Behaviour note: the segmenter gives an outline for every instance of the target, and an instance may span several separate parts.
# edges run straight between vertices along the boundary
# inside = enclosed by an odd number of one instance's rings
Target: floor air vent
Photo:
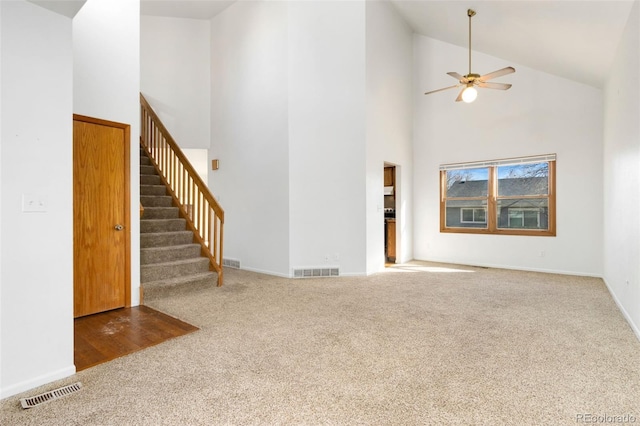
[[[77,382],[77,383],[70,385],[51,391],[32,397],[28,398],[24,398],[20,399],[21,404],[24,409],[32,408],[49,401],[54,400],[78,391],[82,388],[81,382]]]
[[[233,259],[223,258],[223,266],[232,267],[230,268],[240,269],[240,261],[238,260]]]
[[[339,268],[306,268],[302,269],[293,269],[293,278],[304,278],[327,277],[335,277],[339,276]]]

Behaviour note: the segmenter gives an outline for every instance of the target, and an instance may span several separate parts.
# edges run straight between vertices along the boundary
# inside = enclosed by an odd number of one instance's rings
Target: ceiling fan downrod
[[[468,9],[467,14],[469,18],[469,77],[471,74],[471,68],[472,70],[471,63],[471,18],[476,15],[475,11],[471,9]]]

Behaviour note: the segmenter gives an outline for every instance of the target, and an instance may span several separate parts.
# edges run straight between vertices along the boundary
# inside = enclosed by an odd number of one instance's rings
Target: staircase
[[[194,243],[194,233],[187,228],[186,220],[179,215],[179,208],[173,205],[173,201],[161,179],[145,152],[141,148],[140,155],[140,201],[144,210],[140,222],[140,243],[141,283],[145,299],[150,299],[182,290],[185,286],[194,287],[215,285],[218,274],[209,270],[210,261],[208,257],[202,256],[200,244]]]

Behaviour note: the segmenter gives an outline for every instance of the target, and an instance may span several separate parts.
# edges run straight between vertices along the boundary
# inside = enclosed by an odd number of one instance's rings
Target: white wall
[[[364,2],[312,2],[237,2],[211,21],[212,131],[211,157],[220,159],[220,170],[211,173],[209,183],[226,211],[225,257],[240,260],[242,268],[290,277],[293,268],[328,266],[339,266],[343,275],[366,273],[365,208],[365,7]]]
[[[413,167],[412,162],[413,40],[413,32],[388,2],[376,1],[366,3],[366,88],[367,92],[366,119],[367,126],[366,169],[367,198],[366,205],[367,235],[367,274],[383,270],[385,262],[384,252],[383,181],[383,166],[385,161],[396,165],[397,249],[397,262],[401,263],[413,259],[412,194]]]
[[[208,158],[208,149],[182,149],[183,155],[184,153],[190,163],[201,178],[204,182],[208,182],[210,162]]]
[[[73,113],[123,123],[130,124],[131,159],[130,180],[131,212],[131,305],[139,305],[140,269],[139,243],[140,239],[139,214],[139,163],[140,107],[139,98],[140,88],[140,43],[139,39],[140,21],[139,2],[128,0],[89,0],[73,19],[73,64]]]
[[[203,20],[147,16],[140,16],[140,83],[141,91],[149,102],[181,148],[210,148],[210,81],[210,20]]]
[[[2,71],[1,75],[2,147],[0,188],[2,242],[0,259],[1,303],[0,316],[1,336],[0,399],[72,374],[75,370],[73,356],[73,243],[72,164],[72,24],[71,19],[24,1],[2,1],[0,5]],[[45,202],[46,211],[39,213],[22,212],[22,194],[31,194]]]
[[[467,72],[467,50],[422,36],[415,36],[416,84],[414,119],[414,226],[415,258],[420,259],[478,265],[585,275],[601,276],[603,270],[602,251],[603,238],[602,133],[602,94],[600,90],[475,52],[473,58],[474,72],[482,74],[510,65],[516,66],[516,73],[497,80],[514,84],[509,91],[480,89],[478,98],[473,104],[455,103],[456,89],[426,96],[421,93],[455,84],[448,71]],[[557,237],[528,237],[495,235],[445,234],[439,232],[439,165],[445,163],[498,159],[549,153],[557,153]]]
[[[366,100],[365,79],[366,75],[365,46],[365,2],[289,2],[289,139],[290,231],[290,263],[292,268],[324,266],[328,265],[339,266],[341,275],[361,275],[366,273],[366,135],[365,110]]]
[[[2,97],[2,54],[2,47],[1,43],[2,39],[2,7],[0,4],[0,142],[2,140]],[[3,324],[1,311],[0,314],[0,400],[3,394],[2,387],[2,375],[3,368],[2,355],[3,351],[2,344],[2,324]],[[1,256],[3,246],[2,241],[2,210],[3,202],[2,191],[3,183],[2,174],[0,170],[0,254]],[[0,307],[2,307],[2,291],[3,273],[2,262],[0,259]],[[0,166],[2,164],[2,144],[0,143]]]
[[[614,298],[636,333],[640,339],[640,225],[637,220],[640,209],[640,130],[640,90],[638,85],[630,82],[636,82],[640,73],[639,57],[640,53],[640,3],[636,0],[620,43],[605,88],[604,103],[605,107],[604,124],[604,278]]]
[[[278,275],[288,275],[289,249],[289,188],[287,112],[287,2],[236,2],[211,21],[211,138],[210,159],[220,159],[220,169],[210,173],[209,186],[225,210],[225,238],[224,257],[239,260],[242,268]]]

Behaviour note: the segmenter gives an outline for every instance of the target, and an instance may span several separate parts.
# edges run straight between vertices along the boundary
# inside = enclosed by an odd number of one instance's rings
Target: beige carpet
[[[640,424],[640,344],[614,303],[601,279],[414,262],[370,277],[292,280],[227,269],[224,287],[203,288],[151,301],[147,304],[199,327],[199,331],[79,373],[73,377],[0,402],[0,423],[4,425],[502,425],[570,425],[631,416]],[[19,397],[29,396],[80,380],[84,387],[80,392],[29,410],[19,408]]]

